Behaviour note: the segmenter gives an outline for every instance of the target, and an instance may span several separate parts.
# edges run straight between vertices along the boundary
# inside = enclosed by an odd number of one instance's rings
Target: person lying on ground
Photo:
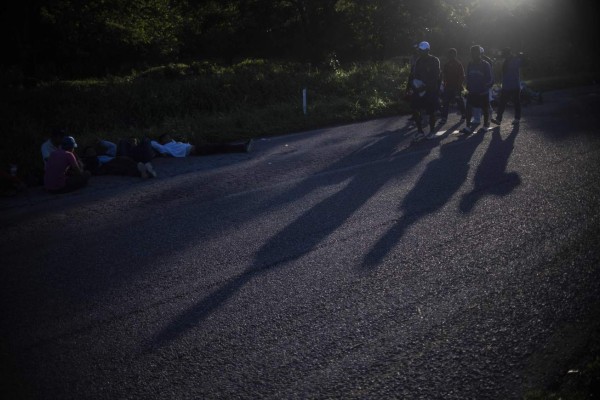
[[[150,162],[145,163],[137,162],[133,159],[129,157],[117,155],[117,145],[109,141],[98,139],[96,144],[85,148],[83,152],[83,161],[86,170],[88,170],[94,175],[113,175],[136,176],[145,179],[149,177],[156,177],[157,175]]]
[[[250,151],[252,143],[252,139],[244,143],[231,143],[209,144],[193,144],[175,140],[168,134],[162,134],[157,141],[152,141],[150,142],[153,149],[160,154],[164,156],[179,157],[186,157],[190,155],[207,155],[229,153],[246,153]]]
[[[83,169],[83,164],[75,157],[74,150],[77,146],[75,139],[71,136],[65,136],[63,139],[59,148],[51,153],[46,163],[44,178],[44,188],[51,193],[65,193],[73,191],[83,187],[87,184],[90,176],[90,172]]]

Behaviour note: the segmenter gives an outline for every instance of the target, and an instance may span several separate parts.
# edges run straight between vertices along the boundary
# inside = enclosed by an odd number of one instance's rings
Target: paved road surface
[[[597,327],[600,294],[600,87],[546,94],[545,104],[526,107],[520,128],[507,124],[486,133],[462,137],[451,134],[457,121],[451,119],[438,139],[410,146],[411,129],[405,116],[258,140],[250,154],[157,160],[158,179],[145,181],[123,177],[96,177],[82,192],[50,197],[37,188],[16,198],[0,200],[1,266],[3,389],[27,398],[119,399],[286,398],[519,399],[531,388],[544,388],[574,364]]]

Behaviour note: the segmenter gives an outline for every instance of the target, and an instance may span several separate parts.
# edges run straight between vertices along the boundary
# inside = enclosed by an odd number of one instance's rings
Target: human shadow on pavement
[[[482,132],[458,139],[463,143],[450,142],[440,147],[440,157],[429,162],[425,170],[413,188],[404,198],[400,207],[402,214],[397,220],[377,242],[366,255],[362,265],[364,269],[371,269],[378,265],[384,258],[399,242],[409,227],[428,215],[437,211],[445,205],[466,181],[469,169],[469,163],[475,151],[482,142],[484,137]]]
[[[420,163],[429,153],[431,149],[408,153],[400,160],[396,157],[398,144],[406,140],[405,134],[408,128],[393,132],[384,132],[376,142],[353,153],[331,165],[325,170],[326,174],[318,178],[310,177],[279,197],[279,201],[290,202],[290,194],[297,200],[321,186],[329,186],[336,183],[344,186],[339,190],[308,209],[264,244],[255,254],[253,264],[244,271],[229,279],[210,294],[180,314],[161,331],[154,336],[147,351],[175,340],[187,331],[201,322],[222,305],[251,280],[263,274],[285,266],[289,262],[297,259],[317,248],[330,235],[334,232],[389,181],[397,178]],[[374,162],[363,163],[358,167],[352,167],[352,160],[364,160],[365,154],[374,155],[384,155]],[[388,164],[385,168],[381,168],[380,163]]]
[[[514,148],[514,143],[519,131],[519,126],[515,125],[506,139],[503,139],[499,129],[494,130],[490,144],[476,172],[474,179],[474,187],[470,192],[463,195],[460,204],[460,210],[464,213],[468,213],[472,211],[479,199],[487,195],[505,196],[514,190],[521,182],[520,176],[515,172],[507,173],[506,170],[509,160]]]

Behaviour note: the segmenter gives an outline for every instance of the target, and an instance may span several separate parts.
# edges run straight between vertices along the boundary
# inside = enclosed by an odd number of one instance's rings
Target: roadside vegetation
[[[35,87],[13,86],[3,90],[2,127],[4,145],[0,151],[0,158],[6,163],[16,163],[22,173],[39,172],[41,165],[39,147],[54,127],[65,128],[68,133],[76,137],[82,147],[100,137],[112,140],[123,137],[156,137],[164,132],[184,139],[210,142],[242,140],[248,138],[282,134],[380,117],[408,114],[409,106],[403,94],[408,72],[406,60],[395,61],[354,63],[341,66],[335,60],[321,67],[300,63],[288,63],[259,60],[247,60],[231,66],[205,62],[159,66],[121,77],[110,76],[102,79],[38,82]],[[579,75],[532,79],[527,81],[533,89],[544,90],[592,83],[594,76]],[[303,88],[307,90],[306,115],[303,108]]]
[[[257,60],[247,60],[232,66],[222,66],[212,63],[175,64],[153,68],[123,77],[108,77],[104,79],[44,82],[32,88],[12,87],[5,91],[2,124],[6,146],[0,150],[2,158],[23,166],[35,165],[39,168],[39,146],[54,127],[64,128],[83,145],[99,137],[110,139],[131,136],[144,136],[155,137],[164,132],[192,140],[212,142],[229,141],[310,129],[328,125],[407,112],[407,105],[401,99],[401,88],[406,81],[408,70],[406,65],[393,62],[353,64],[346,67],[316,68],[306,64],[280,63]],[[304,113],[302,91],[307,91],[306,114]]]

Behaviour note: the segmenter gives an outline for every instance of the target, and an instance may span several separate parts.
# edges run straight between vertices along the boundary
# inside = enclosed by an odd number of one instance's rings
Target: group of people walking
[[[413,112],[413,119],[417,128],[415,139],[436,138],[436,114],[439,110],[442,124],[446,123],[451,102],[455,101],[461,114],[461,122],[465,121],[465,127],[460,131],[469,135],[479,123],[474,116],[475,110],[481,110],[484,129],[488,129],[491,122],[500,125],[508,102],[512,101],[514,105],[514,124],[519,124],[521,116],[520,92],[521,88],[520,71],[523,61],[522,54],[515,55],[508,46],[501,51],[504,61],[502,65],[502,88],[495,118],[491,118],[490,92],[494,82],[492,60],[485,56],[483,48],[478,45],[470,47],[470,60],[465,70],[458,58],[457,50],[452,48],[447,51],[447,61],[442,67],[439,59],[430,53],[430,44],[424,40],[416,46],[417,55],[411,67],[407,88]],[[429,135],[425,136],[422,112],[428,114]],[[467,93],[465,105],[462,94],[465,84]]]

